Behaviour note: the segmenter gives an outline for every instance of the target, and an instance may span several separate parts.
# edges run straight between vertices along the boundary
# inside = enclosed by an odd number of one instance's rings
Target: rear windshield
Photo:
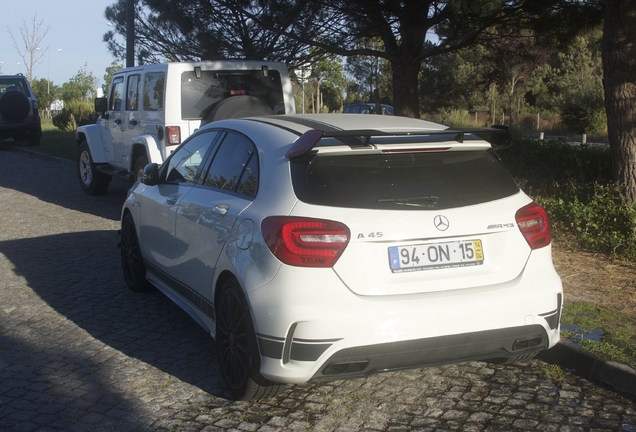
[[[221,101],[231,98],[240,98],[247,108],[237,108],[246,112],[254,112],[258,114],[284,114],[283,94],[280,74],[274,70],[269,70],[266,77],[259,69],[253,71],[201,71],[201,77],[197,78],[194,71],[184,72],[181,77],[181,95],[182,119],[193,120],[205,119],[214,115],[214,110],[228,110],[220,106]]]
[[[18,91],[30,97],[30,93],[26,84],[26,80],[17,78],[15,79],[4,79],[0,80],[0,96],[9,91]]]
[[[503,198],[520,192],[518,186],[493,151],[489,149],[481,151],[454,151],[415,153],[380,154],[310,155],[291,161],[292,176],[295,193],[301,201],[312,204],[350,208],[403,210],[446,209],[471,205]]]

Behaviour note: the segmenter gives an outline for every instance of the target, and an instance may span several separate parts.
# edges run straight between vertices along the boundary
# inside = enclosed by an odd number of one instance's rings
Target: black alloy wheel
[[[146,270],[141,253],[138,241],[136,230],[131,213],[126,213],[122,222],[120,250],[121,254],[121,261],[124,277],[128,286],[132,291],[139,292],[147,291],[152,288],[146,279]]]
[[[221,369],[224,380],[233,398],[240,400],[247,400],[258,399],[275,396],[284,388],[284,384],[275,383],[266,379],[259,374],[260,362],[259,353],[250,313],[239,285],[233,278],[224,283],[219,294],[216,310],[217,310],[216,338]]]

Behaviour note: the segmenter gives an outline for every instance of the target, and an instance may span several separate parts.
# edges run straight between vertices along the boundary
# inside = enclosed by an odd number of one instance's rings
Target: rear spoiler
[[[285,156],[289,159],[304,155],[311,151],[322,138],[357,138],[356,145],[363,146],[369,146],[371,137],[428,136],[442,135],[455,136],[451,139],[462,144],[466,134],[470,134],[475,135],[489,142],[494,150],[510,147],[512,141],[511,134],[508,126],[498,125],[494,125],[489,128],[451,128],[440,130],[418,131],[382,131],[369,129],[359,130],[326,131],[313,129],[306,132],[299,137],[294,143]]]

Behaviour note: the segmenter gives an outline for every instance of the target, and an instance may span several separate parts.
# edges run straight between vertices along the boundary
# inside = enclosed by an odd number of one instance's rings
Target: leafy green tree
[[[426,0],[250,0],[138,0],[136,8],[138,51],[147,53],[149,59],[249,58],[279,60],[294,64],[329,53],[347,57],[364,56],[385,59],[391,67],[393,100],[399,114],[417,117],[419,113],[418,81],[423,63],[433,57],[500,37],[503,30],[515,32],[520,28],[538,26],[559,19],[559,32],[579,28],[565,22],[578,20],[596,6],[595,0],[572,1],[568,0],[480,0],[476,1],[454,0],[438,1]],[[121,55],[122,47],[115,42],[115,33],[125,34],[124,19],[125,13],[124,0],[120,0],[106,10],[106,18],[116,23],[115,30],[104,36],[112,52]],[[376,47],[363,47],[361,41],[376,38],[382,42]],[[432,31],[439,37],[436,43],[426,43],[426,34]],[[499,24],[499,33],[493,35],[488,31]]]
[[[265,1],[242,0],[140,0],[135,2],[135,39],[138,62],[186,61],[212,59],[242,58],[283,61],[289,64],[307,59],[307,45],[290,38],[285,38],[281,29],[271,29],[259,24],[251,17],[265,15],[268,6]],[[106,19],[114,24],[114,29],[106,33],[103,38],[111,52],[118,58],[124,58],[125,48],[116,38],[117,34],[126,36],[126,0],[119,0],[105,10]],[[290,7],[287,11],[285,19],[289,22],[301,23],[306,20],[313,20],[315,16],[301,14],[303,7]]]
[[[61,98],[65,103],[70,101],[79,100],[83,100],[88,101],[94,98],[96,94],[97,82],[97,78],[92,73],[88,71],[86,65],[80,69],[76,75],[72,77],[69,81],[63,84],[61,88]]]
[[[331,55],[324,58],[317,62],[312,69],[312,77],[316,84],[316,94],[321,94],[321,102],[324,108],[320,107],[318,111],[326,110],[328,112],[342,111],[343,105],[343,96],[346,86],[346,81],[341,58]]]
[[[104,83],[102,86],[103,94],[107,97],[110,91],[110,86],[112,82],[113,77],[116,71],[123,68],[123,64],[118,60],[114,60],[108,68],[106,69],[104,77]]]
[[[430,114],[437,112],[464,109],[472,111],[488,111],[487,97],[489,88],[489,83],[487,76],[490,70],[485,60],[487,52],[483,45],[477,45],[473,47],[436,56],[424,65],[419,84],[421,111]]]
[[[377,57],[373,57],[361,55],[347,57],[346,62],[346,70],[349,76],[353,78],[357,84],[357,99],[351,102],[362,102],[387,103],[392,104],[392,73],[390,65],[387,60]],[[382,41],[378,39],[361,40],[360,46],[371,49],[381,49]]]
[[[59,98],[60,87],[54,85],[53,82],[48,80],[44,78],[39,79],[34,79],[31,84],[33,90],[35,94],[41,111],[48,110],[53,101]]]

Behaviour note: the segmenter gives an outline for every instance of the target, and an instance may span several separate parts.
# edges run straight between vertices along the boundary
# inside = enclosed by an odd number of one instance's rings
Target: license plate
[[[466,240],[437,243],[429,243],[388,247],[389,255],[390,267],[393,273],[401,272],[461,267],[479,265],[483,264],[484,258],[484,254],[481,240]]]

